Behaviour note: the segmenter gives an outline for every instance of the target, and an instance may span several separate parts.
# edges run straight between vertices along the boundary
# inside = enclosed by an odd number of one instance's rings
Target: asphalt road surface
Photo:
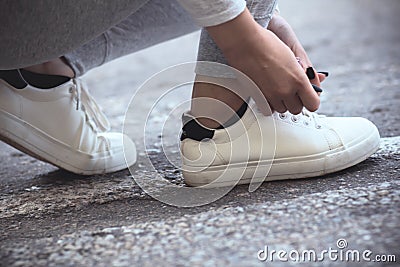
[[[167,205],[155,200],[140,188],[127,170],[108,175],[86,177],[76,176],[34,159],[4,144],[0,145],[0,266],[264,266],[271,265],[286,266],[295,264],[296,255],[314,250],[319,260],[324,256],[324,261],[314,262],[305,259],[305,266],[399,266],[400,258],[400,18],[400,0],[374,1],[370,0],[300,1],[281,1],[281,12],[290,22],[304,44],[317,69],[330,71],[330,77],[323,85],[322,106],[319,112],[332,116],[361,116],[372,120],[379,128],[382,138],[380,150],[369,159],[353,167],[335,174],[313,179],[264,183],[257,191],[249,193],[247,186],[238,186],[223,198],[208,205],[192,208],[180,208]],[[84,78],[109,117],[114,128],[120,131],[129,100],[142,83],[153,74],[171,65],[195,60],[199,34],[195,33],[113,62],[91,72]],[[174,102],[164,101],[155,116],[147,135],[153,163],[164,177],[174,183],[182,185],[181,173],[168,163],[160,151],[160,136],[156,128],[164,112],[174,107]],[[151,179],[155,174],[141,161],[144,156],[140,140],[142,136],[139,130],[138,135],[140,158],[133,176]],[[137,121],[143,120],[145,108],[154,103],[149,103],[150,96],[159,96],[160,92],[156,86],[137,108]],[[166,135],[173,141],[179,130],[176,126],[166,129]],[[345,261],[347,251],[360,255],[362,261]],[[177,160],[178,152],[171,143],[171,159]],[[281,261],[273,250],[287,252],[279,255],[288,261]],[[190,96],[188,91],[182,98]]]

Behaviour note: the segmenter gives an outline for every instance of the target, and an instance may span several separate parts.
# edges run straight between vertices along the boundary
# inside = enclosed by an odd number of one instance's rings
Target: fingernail
[[[325,75],[327,78],[329,76],[329,72],[321,71],[317,73],[319,73]]]
[[[307,76],[310,80],[315,79],[315,73],[313,67],[308,67],[306,70],[306,74]]]
[[[312,85],[312,86],[317,93],[322,93],[323,91],[321,88],[313,84]]]

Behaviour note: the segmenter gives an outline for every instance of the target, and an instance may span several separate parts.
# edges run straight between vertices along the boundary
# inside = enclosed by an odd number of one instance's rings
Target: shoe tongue
[[[20,71],[23,78],[27,83],[37,88],[44,89],[48,89],[56,87],[65,83],[69,81],[70,79],[69,77],[58,75],[52,75],[42,74],[36,73],[21,69]]]
[[[2,79],[15,88],[19,89],[23,89],[24,88],[28,85],[27,83],[21,75],[20,71],[17,69],[13,69],[15,70],[0,70],[0,79]]]

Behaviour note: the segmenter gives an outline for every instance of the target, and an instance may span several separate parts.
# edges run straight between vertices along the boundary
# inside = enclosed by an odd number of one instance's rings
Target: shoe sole
[[[112,166],[107,166],[105,169],[106,164],[99,164],[102,160],[106,162],[107,153],[89,154],[77,151],[58,141],[39,129],[11,114],[5,111],[0,109],[0,140],[33,157],[56,166],[60,168],[76,174],[85,175],[93,175],[114,172],[125,169],[129,166],[133,165],[136,161],[136,155],[130,159],[123,162],[125,163]],[[87,168],[81,166],[96,166]],[[122,155],[124,158],[123,149],[121,149]],[[104,167],[97,167],[100,165]]]
[[[201,186],[209,188],[216,187],[233,186],[237,184],[242,184],[257,183],[269,181],[308,178],[320,176],[339,171],[355,165],[363,161],[369,157],[379,149],[380,140],[379,131],[375,128],[366,138],[358,139],[349,144],[346,148],[343,147],[320,154],[302,157],[277,159],[237,164],[213,166],[205,169],[200,172],[195,172],[183,171],[184,180],[187,185],[196,187]],[[232,180],[232,177],[241,177],[240,180]]]

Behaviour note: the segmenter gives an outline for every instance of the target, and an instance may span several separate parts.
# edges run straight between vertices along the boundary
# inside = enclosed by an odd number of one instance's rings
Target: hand
[[[240,15],[231,21],[215,26],[206,28],[222,51],[230,64],[247,75],[255,82],[270,105],[272,109],[282,113],[288,110],[294,114],[299,114],[304,106],[312,112],[318,109],[320,101],[303,69],[298,63],[293,52],[272,32],[259,26],[253,19],[247,9]],[[262,98],[254,98],[260,110],[265,114],[269,114],[269,110]]]
[[[291,27],[284,18],[277,14],[274,14],[268,26],[268,29],[275,33],[278,37],[281,40],[290,48],[296,57],[300,60],[300,64],[303,68],[306,73],[308,67],[314,67],[306,52],[296,35]],[[320,86],[321,82],[327,77],[325,75],[320,73],[316,73],[315,69],[313,69],[315,78],[310,80],[311,83]]]

